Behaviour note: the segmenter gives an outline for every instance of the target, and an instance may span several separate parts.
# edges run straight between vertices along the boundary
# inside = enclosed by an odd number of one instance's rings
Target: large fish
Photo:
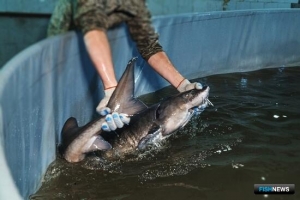
[[[76,119],[72,117],[66,121],[62,130],[62,143],[60,146],[60,151],[64,158],[69,162],[78,162],[83,160],[87,153],[101,150],[101,156],[106,159],[121,159],[128,155],[144,150],[148,147],[168,137],[174,132],[185,125],[191,118],[194,114],[194,108],[198,107],[203,110],[210,103],[208,99],[209,89],[207,85],[200,90],[196,89],[184,92],[168,98],[150,107],[148,107],[142,102],[134,97],[134,65],[136,58],[130,60],[125,71],[120,80],[116,89],[110,99],[107,106],[111,108],[112,112],[126,113],[131,116],[130,124],[123,127],[114,132],[105,132],[101,130],[102,123],[105,122],[105,118],[101,117],[90,122],[82,127],[78,127]]]

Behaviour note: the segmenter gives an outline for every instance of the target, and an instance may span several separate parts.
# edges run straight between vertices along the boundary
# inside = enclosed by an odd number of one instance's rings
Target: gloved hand
[[[190,83],[190,81],[186,79],[184,79],[177,88],[178,91],[181,92],[182,92],[194,89],[202,89],[203,87],[201,83],[196,82],[194,83]]]
[[[123,124],[129,124],[130,120],[130,119],[127,114],[122,113],[120,114],[116,112],[112,113],[110,108],[106,107],[110,98],[113,93],[115,89],[115,87],[114,87],[104,91],[105,95],[103,99],[100,102],[96,109],[96,110],[100,115],[105,116],[106,123],[105,121],[101,126],[102,130],[107,131],[113,131],[117,129],[117,128],[121,128],[125,125]]]
[[[194,83],[190,83],[190,81],[186,79],[184,79],[181,83],[177,88],[177,89],[179,92],[183,92],[194,89],[202,89],[203,87],[201,83],[195,82]],[[202,113],[207,106],[208,105],[207,102],[202,105],[198,107],[195,107],[193,110],[195,115],[198,115]]]
[[[114,112],[111,114],[106,114],[105,120],[107,120],[101,126],[102,130],[109,132],[112,131],[116,130],[117,128],[121,128],[126,124],[128,125],[130,121],[130,119],[127,114]],[[111,112],[109,108],[107,107],[104,109],[106,110],[105,112],[109,113]]]
[[[110,111],[107,113],[106,111],[108,110],[106,110],[108,102],[116,87],[112,87],[114,88],[110,88],[106,90],[104,90],[105,95],[103,99],[101,100],[96,109],[96,110],[100,115],[104,116],[110,113]]]

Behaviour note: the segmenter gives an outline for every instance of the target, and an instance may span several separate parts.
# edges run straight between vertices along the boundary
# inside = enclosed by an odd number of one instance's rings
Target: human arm
[[[111,90],[116,87],[117,83],[114,70],[111,53],[110,46],[107,38],[106,33],[104,30],[96,29],[94,30],[88,31],[84,36],[84,42],[87,49],[89,55],[102,81],[104,88],[104,90]],[[107,93],[110,97],[112,93]]]
[[[138,11],[136,15],[132,17],[132,19],[127,22],[132,39],[136,42],[138,50],[142,56],[149,64],[152,68],[172,85],[180,92],[181,92],[195,88],[200,90],[203,86],[199,83],[191,83],[180,74],[176,69],[170,60],[167,55],[163,50],[162,47],[159,43],[158,39],[158,35],[155,31],[151,24],[151,15],[145,4],[146,3],[141,3]]]
[[[104,92],[104,96],[97,107],[96,110],[98,113],[106,117],[106,122],[102,125],[102,129],[106,131],[114,130],[117,128],[121,128],[124,124],[128,124],[130,120],[126,114],[111,113],[110,109],[106,106],[118,83],[116,79],[113,65],[111,51],[109,42],[106,33],[107,25],[107,17],[103,9],[102,4],[98,3],[92,4],[92,1],[89,2],[81,1],[78,3],[76,8],[77,12],[75,16],[77,26],[82,32],[84,36],[84,42],[88,53],[98,74],[100,77],[103,84]]]
[[[176,70],[174,66],[169,59],[166,53],[164,52],[158,52],[150,57],[148,61],[149,65],[156,71],[180,92],[182,92],[196,88],[197,89],[202,89],[202,85],[199,83],[191,83],[186,79]]]

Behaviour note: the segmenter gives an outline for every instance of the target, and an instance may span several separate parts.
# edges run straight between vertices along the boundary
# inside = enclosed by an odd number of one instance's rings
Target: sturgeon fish
[[[81,127],[78,127],[77,120],[72,117],[67,120],[64,125],[61,133],[62,137],[62,142],[59,148],[61,155],[69,162],[78,162],[83,160],[89,152],[99,151],[102,158],[110,160],[121,159],[128,155],[143,151],[148,147],[166,138],[180,128],[186,125],[195,113],[193,109],[197,107],[203,110],[211,103],[208,99],[209,91],[209,87],[205,86],[201,89],[192,89],[167,98],[149,107],[141,101],[134,97],[134,65],[136,58],[132,58],[129,62],[117,86],[108,103],[107,107],[111,108],[112,112],[126,113],[131,117],[130,124],[118,129],[113,132],[104,132],[101,128],[102,123],[105,122],[105,117],[102,116],[92,121]]]

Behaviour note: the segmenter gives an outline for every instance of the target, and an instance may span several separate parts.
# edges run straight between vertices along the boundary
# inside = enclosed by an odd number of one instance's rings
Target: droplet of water
[[[221,152],[221,150],[216,150],[218,151],[214,152],[220,154]]]
[[[273,115],[273,117],[277,119],[278,118],[280,117],[277,115]]]
[[[285,67],[285,65],[282,65],[278,70],[279,72],[283,72]]]
[[[242,164],[236,163],[235,165],[232,161],[232,167],[238,169],[236,168],[243,167],[245,166]]]
[[[228,151],[232,150],[230,146],[228,145],[226,145]]]
[[[245,78],[241,78],[241,83],[244,87],[247,83],[247,79]]]

